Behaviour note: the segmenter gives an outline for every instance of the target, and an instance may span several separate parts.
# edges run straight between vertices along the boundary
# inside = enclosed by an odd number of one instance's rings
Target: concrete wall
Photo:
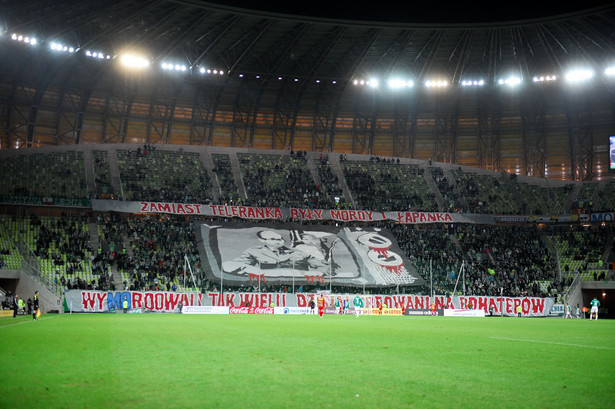
[[[35,291],[39,290],[39,305],[43,314],[55,310],[62,314],[64,310],[61,297],[47,289],[44,285],[39,284],[34,278],[23,272],[18,270],[0,270],[0,286],[6,291],[11,291],[12,294],[16,294],[26,302],[28,298],[32,299]]]

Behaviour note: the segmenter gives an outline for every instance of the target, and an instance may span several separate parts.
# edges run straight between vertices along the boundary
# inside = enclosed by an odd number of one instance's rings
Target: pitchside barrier
[[[322,296],[325,300],[326,308],[324,313],[333,314],[339,313],[339,307],[335,307],[335,300],[347,300],[349,304],[348,313],[354,313],[353,299],[356,294],[300,293],[219,293],[215,292],[201,293],[196,292],[184,293],[153,291],[140,292],[126,291],[107,292],[80,290],[70,290],[65,292],[67,312],[113,312],[123,309],[123,302],[127,301],[129,310],[133,311],[169,313],[209,311],[205,313],[224,313],[253,314],[310,314],[309,301]],[[554,298],[524,297],[457,296],[397,295],[360,295],[364,302],[363,314],[381,315],[379,305],[383,305],[382,315],[421,315],[417,312],[436,310],[436,314],[460,316],[482,316],[486,315],[509,316],[517,316],[517,307],[521,306],[522,316],[530,317],[546,317],[555,302]],[[319,313],[315,307],[314,313]]]

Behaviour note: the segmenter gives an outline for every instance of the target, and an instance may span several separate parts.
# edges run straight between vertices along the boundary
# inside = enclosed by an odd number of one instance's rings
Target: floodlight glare
[[[482,80],[465,80],[461,82],[462,87],[479,87],[484,86],[485,82],[481,79]]]
[[[390,88],[399,89],[397,88],[402,88],[404,85],[403,81],[399,79],[391,79],[390,81],[389,79],[388,85]]]
[[[521,78],[516,76],[512,76],[504,79],[501,79],[497,82],[501,85],[507,85],[513,87],[513,86],[517,86],[521,84]]]
[[[576,69],[570,71],[566,73],[565,78],[568,82],[580,82],[588,80],[592,78],[594,74],[594,72],[590,69]]]
[[[448,82],[445,80],[428,80],[425,82],[425,86],[429,88],[433,88],[437,87],[439,88],[443,88],[448,86]]]
[[[125,66],[129,68],[136,68],[138,69],[143,68],[147,68],[149,65],[149,61],[145,58],[141,56],[129,54],[124,54],[120,59],[121,63]]]
[[[549,82],[558,80],[556,75],[548,75],[546,76],[537,76],[533,77],[533,82],[537,83],[540,82]]]
[[[399,78],[393,78],[388,81],[389,88],[396,89],[404,88],[404,87],[408,86],[408,82],[403,80]]]
[[[34,37],[25,36],[20,34],[14,33],[11,34],[11,39],[15,41],[22,42],[31,45],[36,45],[38,40]]]
[[[395,78],[388,81],[388,86],[393,89],[397,89],[406,88],[406,87],[410,88],[414,86],[414,82],[410,80],[405,80],[397,78]]]

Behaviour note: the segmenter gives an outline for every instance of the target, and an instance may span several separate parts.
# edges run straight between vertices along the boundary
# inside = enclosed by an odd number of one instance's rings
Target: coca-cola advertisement
[[[242,307],[229,307],[229,314],[274,314],[274,307],[252,307],[244,306]]]

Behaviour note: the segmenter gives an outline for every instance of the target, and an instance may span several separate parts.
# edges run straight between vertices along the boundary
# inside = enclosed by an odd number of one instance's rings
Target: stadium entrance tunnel
[[[599,316],[599,320],[604,318],[609,319],[615,318],[615,312],[613,309],[615,305],[614,299],[615,295],[615,289],[611,288],[609,289],[583,289],[582,293],[583,299],[583,304],[581,307],[585,306],[589,310],[591,307],[591,300],[595,298],[600,301]],[[585,316],[589,318],[588,312]],[[574,310],[575,306],[572,306]]]

